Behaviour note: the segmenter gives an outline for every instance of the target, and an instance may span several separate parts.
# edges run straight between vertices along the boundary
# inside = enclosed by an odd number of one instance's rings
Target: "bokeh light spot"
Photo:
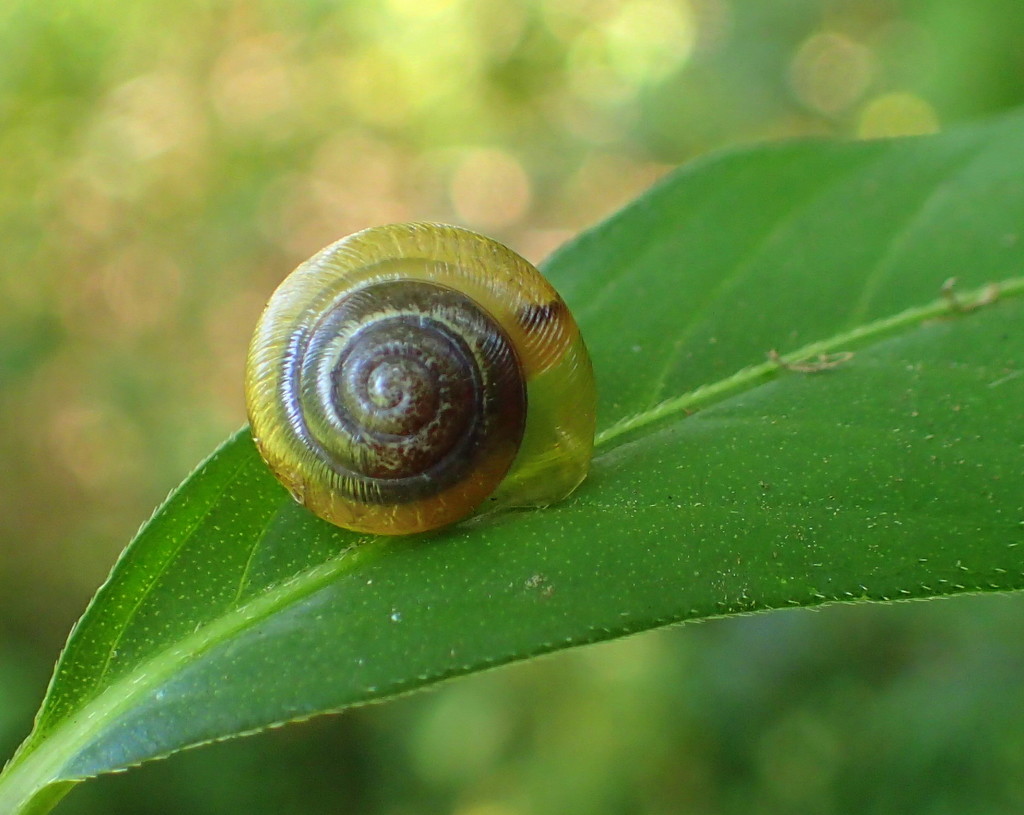
[[[679,69],[691,55],[697,38],[696,22],[689,3],[666,0],[635,0],[583,27],[572,37],[567,56],[566,70],[569,87],[577,97],[599,104],[615,105],[635,96],[641,87],[661,81]],[[557,28],[566,31],[565,21],[556,23]]]
[[[814,111],[827,115],[834,115],[846,109],[859,100],[866,90],[872,77],[874,60],[871,51],[863,45],[840,33],[823,32],[812,35],[798,49],[790,65],[789,77],[792,90],[799,100]]]
[[[185,79],[173,73],[158,73],[137,77],[112,90],[98,122],[102,134],[112,140],[111,146],[122,160],[143,162],[193,139],[200,127]]]
[[[58,405],[50,409],[47,437],[49,460],[72,475],[83,489],[98,492],[117,488],[128,480],[138,478],[142,440],[134,424],[130,419],[107,404],[88,404],[70,401]]]
[[[495,149],[479,149],[471,152],[457,166],[450,183],[449,192],[453,207],[460,218],[469,225],[484,228],[498,228],[510,225],[520,220],[528,210],[531,198],[531,182],[520,161],[507,152]]]
[[[367,122],[381,125],[396,126],[403,124],[408,120],[416,106],[413,83],[407,75],[401,59],[378,48],[367,48],[347,60],[343,76],[346,97],[357,116]]]
[[[165,179],[174,174],[181,175],[183,169],[205,145],[206,128],[195,100],[195,95],[185,78],[173,73],[155,73],[133,78],[113,89],[100,106],[88,127],[77,169],[80,175],[104,194],[128,200],[140,198],[156,181]]]
[[[624,6],[606,27],[611,62],[619,75],[638,84],[654,82],[662,79],[678,69],[691,54],[696,38],[695,20],[688,3],[665,0],[635,0]]]
[[[116,253],[102,270],[100,284],[108,312],[115,320],[117,330],[123,335],[131,335],[172,321],[178,316],[177,309],[182,283],[180,270],[171,258],[155,251],[151,246],[128,245]]]
[[[932,105],[917,95],[903,92],[893,92],[876,97],[868,103],[861,114],[858,130],[858,135],[863,138],[875,138],[920,135],[938,132],[939,128],[938,116]]]
[[[431,17],[451,10],[459,5],[458,0],[388,0],[387,5],[390,11],[401,17],[414,19]]]
[[[790,84],[798,99],[813,111],[826,116],[833,116],[844,111],[864,94],[873,74],[874,58],[869,49],[845,35],[832,32],[823,32],[810,37],[799,47],[790,67]]]
[[[247,128],[256,127],[271,118],[286,113],[292,104],[292,90],[285,57],[285,41],[280,37],[263,37],[243,40],[229,47],[219,58],[212,69],[209,82],[209,91],[214,108],[225,123],[230,127]]]

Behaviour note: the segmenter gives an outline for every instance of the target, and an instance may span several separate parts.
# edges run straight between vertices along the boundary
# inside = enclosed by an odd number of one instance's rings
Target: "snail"
[[[274,292],[259,320],[249,348],[245,388],[251,431],[261,456],[297,501],[328,522],[356,531],[381,534],[408,534],[438,528],[495,508],[550,505],[568,496],[587,475],[594,439],[596,395],[591,363],[576,323],[559,295],[532,265],[504,245],[462,228],[433,224],[399,224],[369,228],[335,242],[299,266]]]

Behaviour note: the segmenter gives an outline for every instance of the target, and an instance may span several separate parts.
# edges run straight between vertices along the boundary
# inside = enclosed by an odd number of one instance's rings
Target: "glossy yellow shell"
[[[334,243],[297,268],[275,291],[258,323],[248,353],[245,397],[253,436],[264,460],[297,500],[323,519],[342,527],[379,534],[407,534],[441,527],[489,507],[549,505],[569,495],[586,476],[593,447],[596,397],[591,363],[576,324],[559,295],[534,267],[504,245],[464,229],[433,224],[400,224],[367,229]]]

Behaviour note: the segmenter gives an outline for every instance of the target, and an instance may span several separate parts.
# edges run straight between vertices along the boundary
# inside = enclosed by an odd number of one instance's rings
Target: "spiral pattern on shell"
[[[436,528],[468,515],[497,490],[519,456],[526,436],[532,449],[548,438],[527,460],[562,450],[552,461],[565,463],[566,442],[529,425],[531,387],[545,404],[545,394],[530,385],[559,365],[571,380],[589,372],[589,360],[565,306],[536,270],[505,247],[461,229],[431,225],[398,225],[367,230],[332,245],[298,268],[275,292],[255,331],[247,367],[247,401],[254,439],[272,470],[298,501],[332,523],[363,531],[398,534]],[[576,465],[567,490],[565,466],[550,470],[554,484],[541,490],[548,500],[575,487],[587,469]],[[590,378],[590,427],[584,431],[587,460],[592,436],[593,386]],[[539,503],[525,491],[523,503]]]

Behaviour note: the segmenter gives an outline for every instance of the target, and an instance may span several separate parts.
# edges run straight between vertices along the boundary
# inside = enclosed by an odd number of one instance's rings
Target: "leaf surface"
[[[265,469],[244,430],[230,439],[178,489],[128,548],[69,640],[33,732],[0,780],[0,811],[16,811],[34,798],[42,812],[69,786],[46,786],[118,769],[189,746],[408,691],[452,676],[677,621],[834,600],[893,599],[1024,587],[1024,167],[1024,118],[1012,117],[934,137],[849,144],[811,142],[766,146],[709,157],[682,170],[554,255],[544,269],[578,317],[594,360],[600,396],[598,445],[591,476],[573,497],[558,506],[475,519],[438,533],[401,539],[370,538],[334,528],[297,507]]]

